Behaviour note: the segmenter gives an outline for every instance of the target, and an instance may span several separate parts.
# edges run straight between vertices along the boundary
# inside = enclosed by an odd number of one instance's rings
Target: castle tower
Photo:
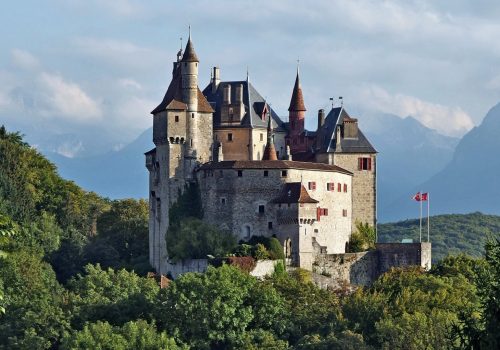
[[[195,52],[190,35],[183,54],[179,52],[173,67],[172,79],[161,103],[152,111],[153,117],[153,140],[156,147],[152,150],[146,153],[146,166],[149,170],[150,206],[149,237],[150,263],[158,272],[164,274],[169,272],[168,252],[165,238],[169,225],[169,207],[177,201],[178,194],[182,193],[188,183],[194,181],[193,171],[201,164],[212,160],[213,152],[213,110],[197,86],[199,61]]]
[[[289,115],[289,122],[290,128],[289,139],[289,143],[292,153],[305,152],[307,149],[307,143],[304,136],[305,126],[304,127],[306,107],[305,107],[304,100],[300,83],[299,70],[297,66],[297,73],[289,108],[288,107]]]

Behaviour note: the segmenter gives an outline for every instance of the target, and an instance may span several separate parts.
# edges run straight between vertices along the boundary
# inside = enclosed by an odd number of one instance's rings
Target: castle
[[[352,117],[343,106],[333,108],[327,113],[321,108],[317,113],[317,129],[313,131],[305,130],[306,110],[298,68],[290,100],[288,122],[284,122],[250,83],[249,78],[239,81],[221,81],[219,67],[212,68],[210,84],[201,91],[198,86],[199,61],[190,36],[184,51],[180,50],[173,65],[171,82],[162,101],[153,111],[153,140],[156,147],[146,154],[146,166],[149,171],[150,203],[149,236],[150,263],[160,273],[168,273],[172,267],[168,257],[165,237],[169,224],[169,208],[188,183],[197,182],[201,192],[204,221],[231,232],[244,241],[255,235],[274,236],[282,243],[286,257],[291,265],[311,270],[317,254],[344,254],[356,221],[376,227],[376,151],[359,128],[357,119]]]

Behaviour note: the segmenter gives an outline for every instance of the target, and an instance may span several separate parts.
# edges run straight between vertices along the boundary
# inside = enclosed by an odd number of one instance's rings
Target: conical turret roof
[[[267,142],[263,155],[262,160],[278,160],[273,138],[272,119],[271,114],[270,112],[269,117],[267,132],[268,133],[267,138]]]
[[[297,69],[297,73],[294,87],[290,104],[288,111],[306,111],[301,87],[300,85],[299,72]]]
[[[181,62],[199,62],[199,60],[194,49],[192,42],[190,35],[187,43]]]

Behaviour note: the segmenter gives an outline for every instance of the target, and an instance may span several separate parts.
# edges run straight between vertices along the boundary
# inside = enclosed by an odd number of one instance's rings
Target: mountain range
[[[458,213],[466,213],[478,211],[489,214],[500,214],[500,158],[497,153],[500,149],[500,104],[496,104],[487,114],[480,125],[474,128],[465,135],[458,144],[451,160],[443,169],[413,188],[412,193],[422,190],[429,193],[431,214]],[[418,216],[418,203],[411,201],[402,196],[384,206],[385,220],[394,220]],[[433,154],[429,153],[427,157],[431,158]]]

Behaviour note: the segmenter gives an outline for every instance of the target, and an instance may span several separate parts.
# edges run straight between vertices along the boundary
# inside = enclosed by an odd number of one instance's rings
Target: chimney
[[[325,119],[325,113],[324,109],[319,109],[318,112],[318,124],[317,128],[318,130],[323,126]]]
[[[223,104],[227,105],[230,104],[231,104],[231,85],[229,84],[225,85],[224,87]]]
[[[243,84],[239,84],[236,88],[235,102],[237,103],[241,103],[243,100]]]
[[[219,67],[213,67],[212,87],[212,93],[214,93],[216,92],[220,82],[220,71]]]
[[[342,151],[341,142],[341,129],[340,125],[337,125],[336,132],[336,151]]]
[[[292,156],[291,152],[290,147],[289,145],[286,145],[286,152],[284,158],[284,160],[287,160],[292,161]]]
[[[358,120],[353,118],[344,119],[344,137],[346,138],[357,139],[358,137]]]

